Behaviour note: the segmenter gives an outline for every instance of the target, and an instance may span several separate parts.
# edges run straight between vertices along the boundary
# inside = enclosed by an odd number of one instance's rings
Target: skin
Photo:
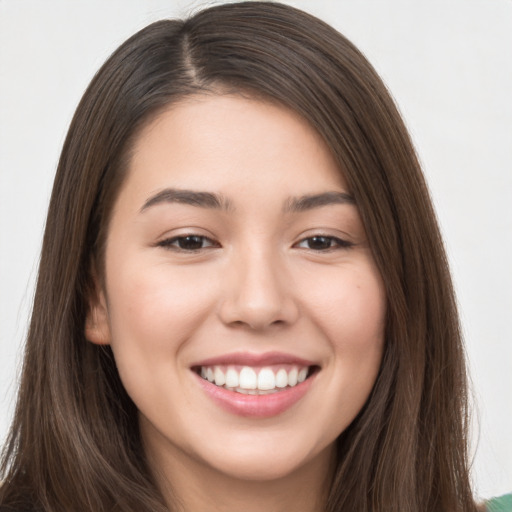
[[[127,177],[117,199],[109,228],[105,256],[105,274],[98,282],[96,297],[92,296],[85,334],[92,343],[111,344],[123,384],[139,410],[141,431],[146,452],[166,498],[180,501],[184,511],[321,511],[333,465],[334,441],[361,410],[373,387],[382,357],[386,303],[382,281],[374,263],[357,207],[350,200],[290,210],[293,199],[329,192],[349,194],[348,186],[323,140],[303,119],[284,107],[235,95],[194,96],[169,108],[143,130],[136,141]],[[196,361],[240,351],[256,355],[275,350],[316,362],[320,369],[306,394],[295,405],[272,418],[248,418],[224,410],[204,392],[190,366]],[[198,206],[162,199],[162,189],[210,192],[221,196],[222,207]],[[199,249],[179,248],[187,235],[199,235]]]

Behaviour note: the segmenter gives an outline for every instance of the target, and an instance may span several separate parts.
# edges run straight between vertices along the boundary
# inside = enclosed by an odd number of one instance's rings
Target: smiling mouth
[[[259,367],[235,365],[222,365],[200,366],[192,368],[200,377],[218,387],[238,393],[252,395],[266,395],[281,392],[299,385],[319,370],[319,366],[303,366],[288,364],[275,365]]]

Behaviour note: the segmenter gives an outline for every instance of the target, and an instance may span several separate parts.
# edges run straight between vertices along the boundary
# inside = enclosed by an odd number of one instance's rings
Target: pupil
[[[193,250],[202,248],[202,244],[203,242],[202,237],[198,236],[189,236],[178,239],[178,244],[181,249],[184,249]]]
[[[317,236],[309,239],[308,244],[309,248],[312,249],[327,249],[331,247],[331,240],[327,237],[323,237]]]

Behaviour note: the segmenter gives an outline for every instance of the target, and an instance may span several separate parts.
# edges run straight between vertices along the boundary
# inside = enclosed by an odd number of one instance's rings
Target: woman
[[[15,510],[342,510],[476,511],[469,484],[466,439],[466,377],[457,316],[447,264],[430,200],[410,141],[396,108],[372,67],[348,41],[324,23],[300,11],[279,4],[252,2],[214,7],[183,21],[162,21],[149,26],[125,42],[97,73],[78,107],[63,148],[50,205],[17,410],[3,460],[0,504]]]

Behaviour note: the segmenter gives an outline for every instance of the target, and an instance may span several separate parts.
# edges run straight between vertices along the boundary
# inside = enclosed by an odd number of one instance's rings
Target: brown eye
[[[187,235],[172,238],[164,240],[158,244],[159,246],[174,249],[185,251],[196,251],[207,248],[219,246],[216,243],[207,237],[198,235]]]
[[[297,247],[311,250],[316,251],[326,251],[330,250],[337,249],[349,248],[353,246],[353,243],[340,239],[336,237],[328,236],[319,235],[302,239],[297,245]]]
[[[306,242],[309,249],[318,250],[323,250],[331,248],[333,244],[333,239],[328,237],[318,236],[308,238]]]

